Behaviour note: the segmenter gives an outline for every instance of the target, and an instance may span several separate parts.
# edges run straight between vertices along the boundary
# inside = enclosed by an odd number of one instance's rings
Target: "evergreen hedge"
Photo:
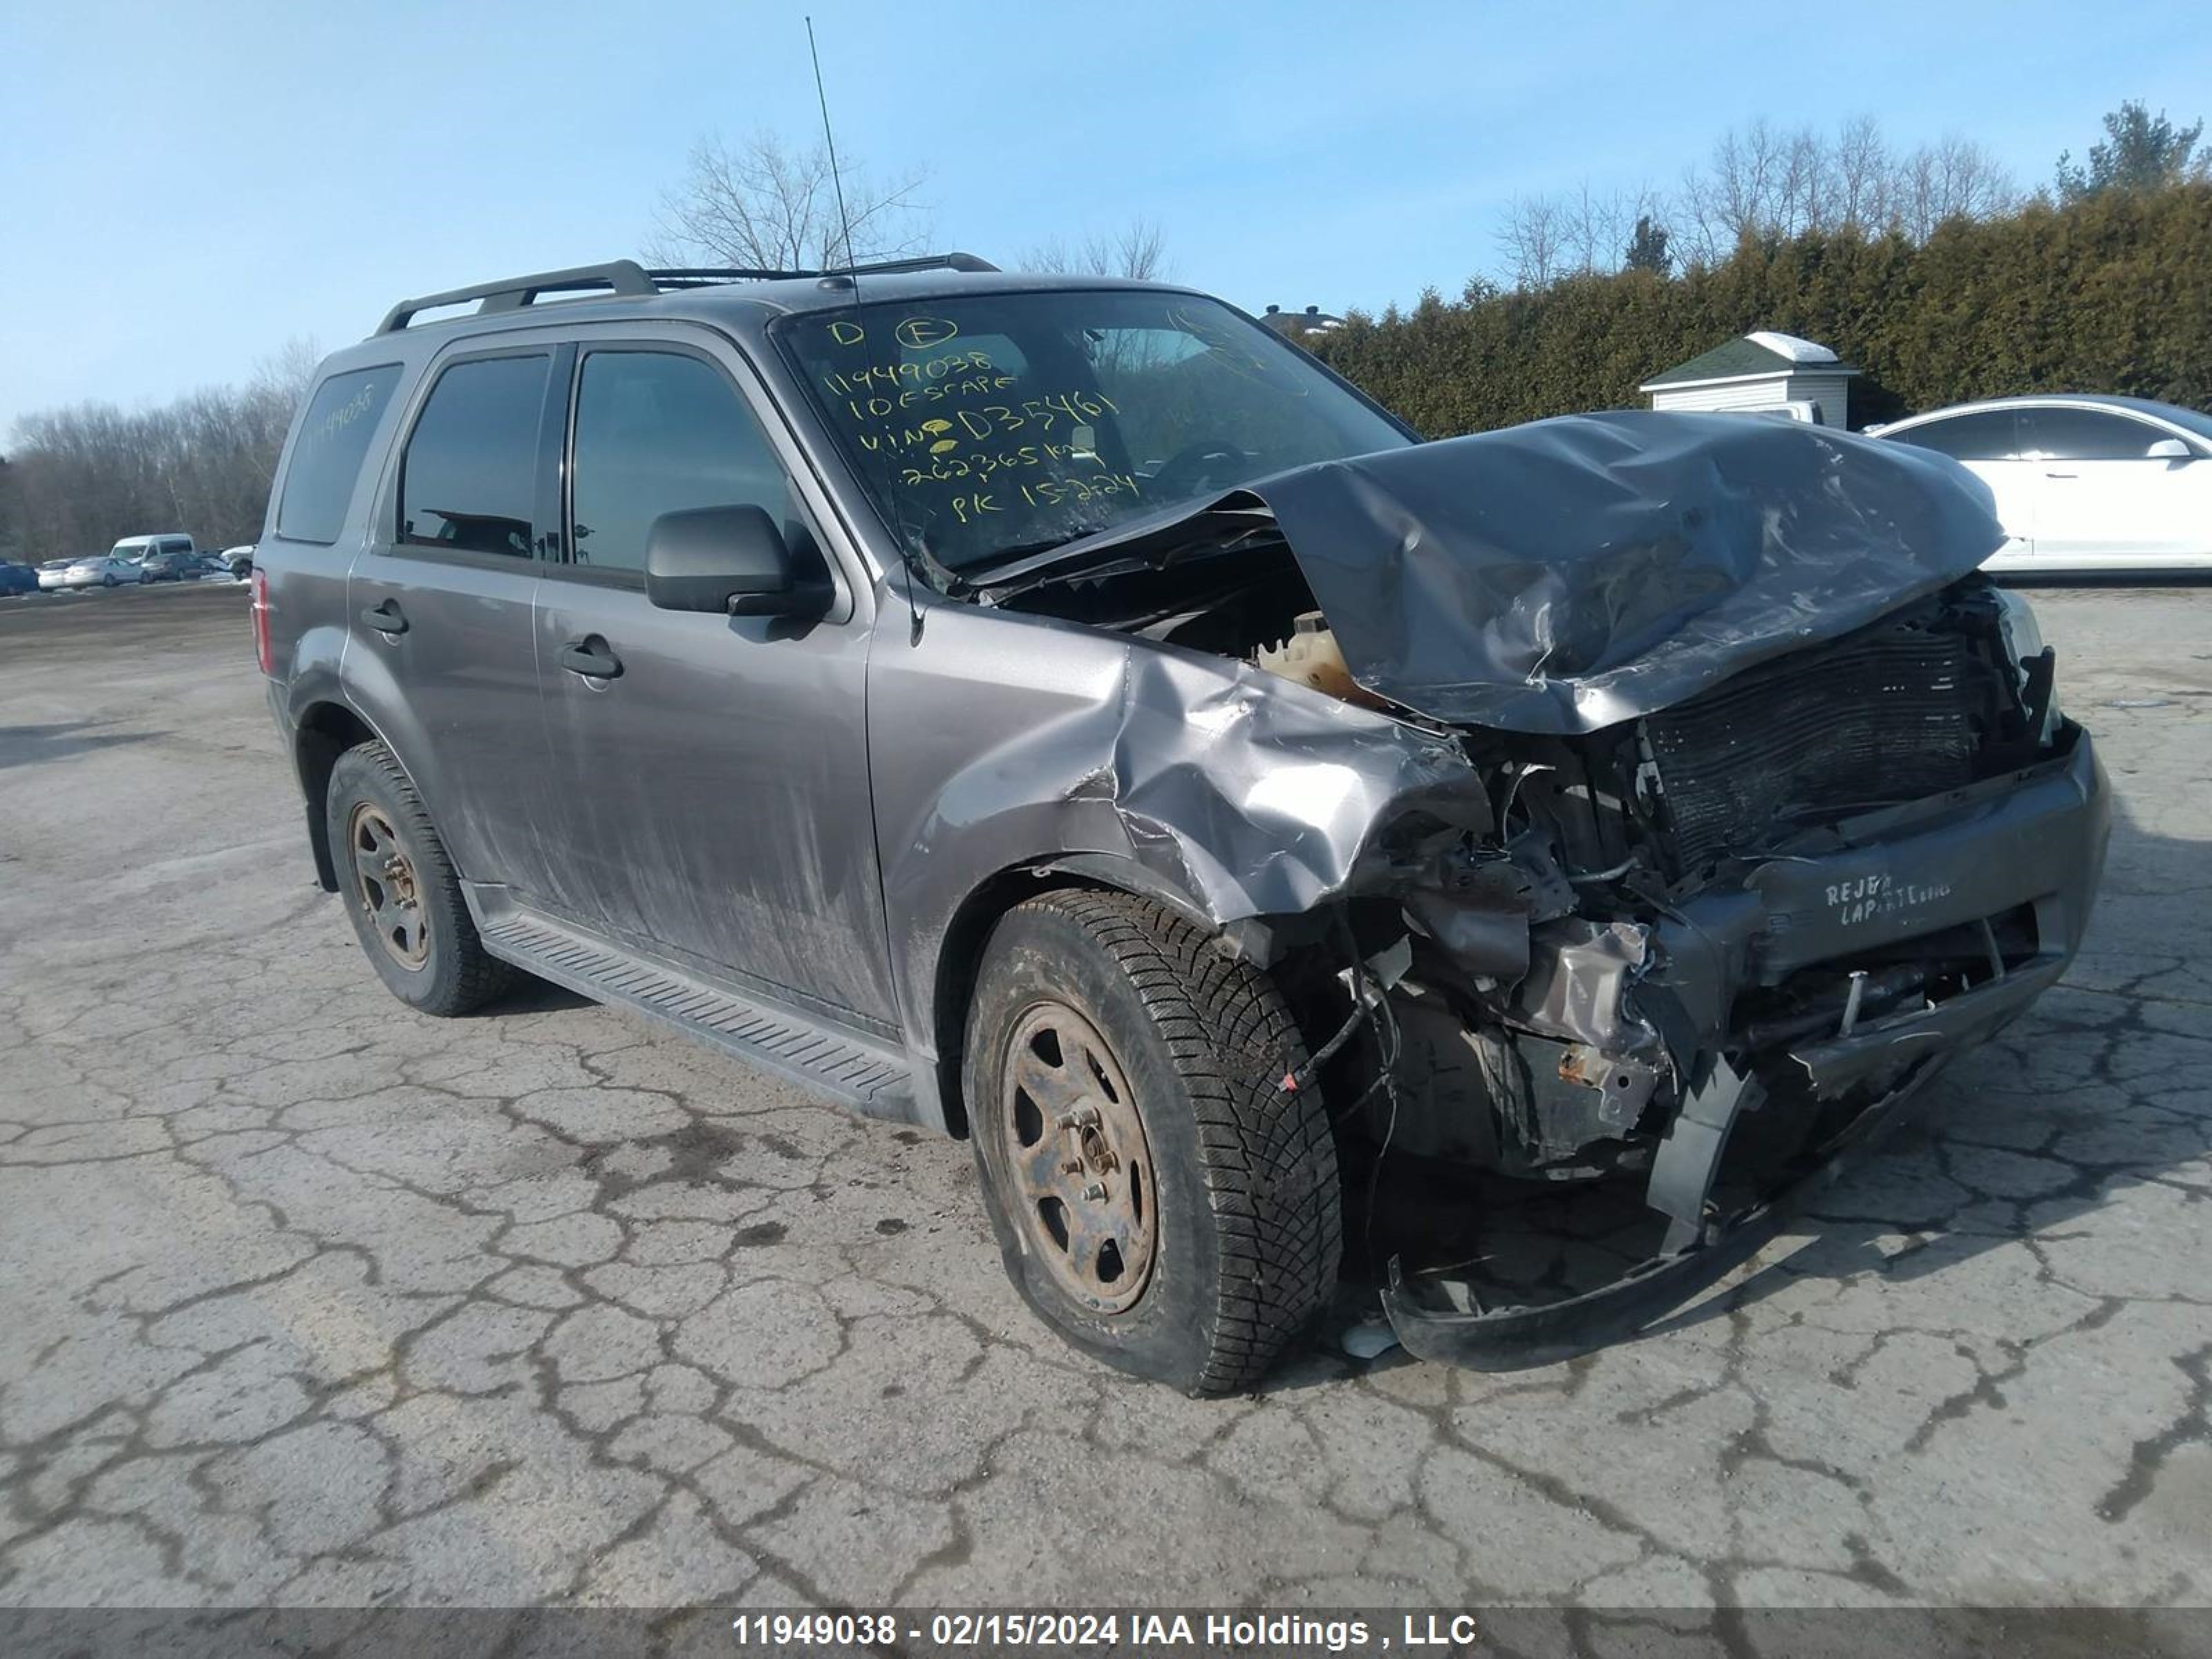
[[[1568,276],[1538,290],[1501,291],[1479,280],[1455,303],[1431,294],[1408,313],[1349,317],[1343,329],[1307,341],[1322,359],[1431,437],[1488,429],[1558,413],[1646,405],[1636,386],[1653,374],[1751,330],[1775,329],[1824,343],[1864,372],[1850,392],[1853,426],[1980,397],[2063,391],[2129,393],[2200,409],[2212,408],[2212,183],[2145,191],[2109,191],[2062,207],[2040,200],[2005,218],[1947,223],[1923,243],[1846,231],[1744,243],[1727,262],[1669,277],[1645,270]]]

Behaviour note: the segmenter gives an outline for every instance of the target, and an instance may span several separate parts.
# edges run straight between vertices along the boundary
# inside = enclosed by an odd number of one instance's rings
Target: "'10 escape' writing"
[[[1141,492],[1135,475],[1107,470],[1096,452],[1093,422],[1121,412],[1112,398],[1098,392],[1050,392],[996,402],[975,402],[1013,390],[1019,382],[981,349],[962,348],[923,359],[871,362],[828,373],[823,384],[844,404],[863,449],[906,459],[898,476],[908,489],[990,481],[1011,472],[1043,472],[989,491],[963,491],[948,503],[959,522],[1023,505],[1040,508]],[[925,349],[951,341],[957,328],[945,319],[907,318],[894,331],[902,346]],[[857,325],[838,324],[831,331],[838,344],[860,345],[866,337]],[[1066,470],[1087,462],[1098,470],[1076,474]],[[910,413],[925,416],[903,422],[898,417]]]

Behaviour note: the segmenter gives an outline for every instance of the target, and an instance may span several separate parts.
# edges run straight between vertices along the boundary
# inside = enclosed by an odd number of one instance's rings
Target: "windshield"
[[[1171,292],[1079,290],[928,299],[791,317],[777,332],[860,483],[898,534],[952,570],[975,569],[1015,554],[1067,541],[1289,468],[1409,444],[1401,428],[1288,343],[1213,301]]]

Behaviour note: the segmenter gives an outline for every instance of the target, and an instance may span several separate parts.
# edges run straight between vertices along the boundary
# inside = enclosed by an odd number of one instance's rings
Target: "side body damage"
[[[1971,479],[1937,460],[1809,428],[1721,417],[1578,418],[1304,469],[998,573],[978,605],[934,605],[918,642],[872,658],[869,732],[886,906],[908,1032],[934,1034],[939,1065],[958,1052],[957,962],[963,909],[995,881],[1074,876],[1161,897],[1300,991],[1316,1046],[1338,1055],[1328,1086],[1359,1097],[1390,1072],[1389,1144],[1398,1152],[1542,1181],[1638,1178],[1668,1231],[1655,1259],[1571,1304],[1489,1308],[1468,1284],[1394,1267],[1385,1304],[1409,1349],[1474,1364],[1530,1363],[1638,1322],[1761,1243],[1791,1184],[1829,1174],[1951,1058],[2000,1028],[2061,973],[2078,945],[2104,853],[2106,794],[2088,739],[2054,709],[2051,662],[2025,610],[1972,574],[2001,535]],[[1734,1130],[1754,1111],[1783,1120],[1796,1152],[1739,1191],[1727,1158]]]

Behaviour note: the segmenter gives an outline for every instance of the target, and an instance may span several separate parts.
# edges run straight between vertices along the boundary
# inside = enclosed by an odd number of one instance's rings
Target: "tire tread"
[[[1208,1354],[1191,1392],[1209,1395],[1243,1391],[1254,1387],[1334,1294],[1341,1255],[1342,1202],[1333,1133],[1317,1089],[1284,1091],[1279,1080],[1306,1057],[1304,1041],[1280,993],[1263,970],[1217,950],[1207,933],[1158,902],[1107,890],[1064,889],[1036,896],[1018,908],[1054,912],[1076,925],[1112,958],[1143,1000],[1184,1085],[1196,1120],[1204,1181],[1225,1270],[1216,1285]]]
[[[513,984],[516,969],[485,951],[461,890],[459,875],[408,774],[384,743],[370,739],[347,751],[331,772],[331,787],[336,789],[344,763],[356,760],[386,788],[419,854],[417,878],[430,889],[445,928],[442,944],[451,955],[452,970],[447,990],[430,1002],[416,1005],[425,1012],[443,1016],[466,1014],[503,994]]]

